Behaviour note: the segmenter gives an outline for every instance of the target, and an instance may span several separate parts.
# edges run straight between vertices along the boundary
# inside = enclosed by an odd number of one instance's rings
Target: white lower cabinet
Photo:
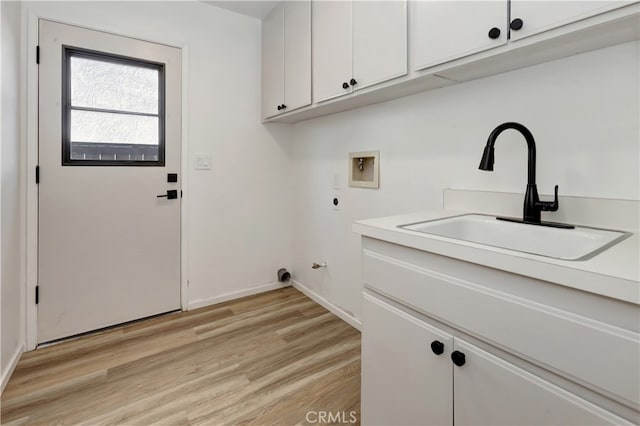
[[[453,379],[449,357],[453,342],[453,337],[367,295],[364,294],[362,346],[362,423],[370,425],[414,425],[425,424],[440,425],[453,424]],[[433,353],[430,346],[435,342],[440,342],[443,352],[439,355]]]
[[[367,425],[614,425],[631,423],[507,361],[434,326],[378,298],[365,293],[363,299],[362,371],[362,424]]]

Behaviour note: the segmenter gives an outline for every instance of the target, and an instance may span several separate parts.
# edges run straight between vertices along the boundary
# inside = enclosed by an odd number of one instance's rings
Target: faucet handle
[[[541,210],[544,211],[557,211],[559,207],[558,196],[558,185],[555,185],[554,192],[554,201],[550,202],[546,202],[540,201],[537,203]]]

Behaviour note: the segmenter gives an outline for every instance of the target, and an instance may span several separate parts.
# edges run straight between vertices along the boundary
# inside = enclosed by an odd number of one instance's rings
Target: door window
[[[164,65],[135,59],[63,46],[63,80],[62,95],[63,113],[62,140],[62,165],[89,165],[164,166],[165,154],[164,131]]]

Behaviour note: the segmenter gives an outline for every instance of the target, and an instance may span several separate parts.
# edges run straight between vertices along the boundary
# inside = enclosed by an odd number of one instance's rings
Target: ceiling
[[[263,19],[273,8],[277,4],[281,1],[263,0],[211,0],[203,2],[205,3],[232,11],[259,19]]]

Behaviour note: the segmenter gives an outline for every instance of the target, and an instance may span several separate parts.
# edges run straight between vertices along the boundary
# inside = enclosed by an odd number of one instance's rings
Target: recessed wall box
[[[365,152],[349,153],[349,185],[352,187],[379,188],[379,151],[369,151]]]

